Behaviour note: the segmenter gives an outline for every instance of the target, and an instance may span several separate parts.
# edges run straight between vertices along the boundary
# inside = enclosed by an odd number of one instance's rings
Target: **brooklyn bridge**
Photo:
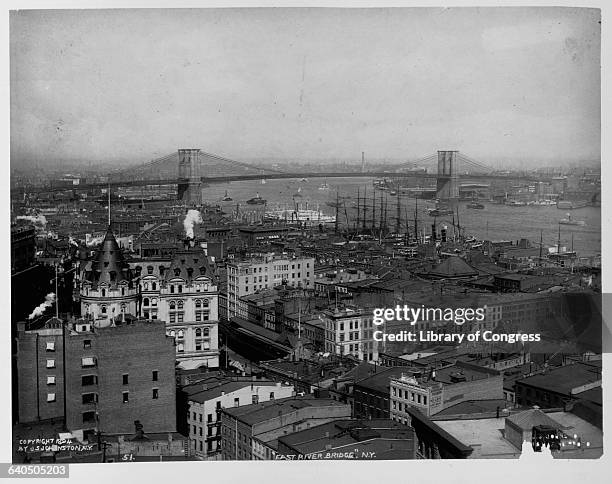
[[[73,187],[73,190],[81,191],[119,187],[160,187],[174,184],[177,188],[177,199],[192,205],[201,203],[202,188],[211,184],[238,181],[282,179],[368,177],[395,179],[413,178],[434,181],[437,191],[437,197],[441,199],[458,198],[459,179],[478,180],[489,180],[499,178],[521,181],[550,181],[539,177],[520,174],[509,175],[497,172],[491,167],[458,151],[438,151],[429,155],[397,164],[388,164],[382,169],[370,170],[363,159],[360,167],[357,163],[352,170],[316,171],[299,172],[279,169],[278,165],[262,166],[230,159],[194,148],[184,148],[146,163],[116,170],[108,175],[108,179],[102,182],[86,183]],[[65,190],[65,187],[47,187],[28,191],[44,191]],[[416,169],[424,166],[428,169]]]

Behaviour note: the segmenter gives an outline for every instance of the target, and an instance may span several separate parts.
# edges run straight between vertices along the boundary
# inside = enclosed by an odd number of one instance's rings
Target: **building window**
[[[201,328],[197,328],[195,331],[195,337],[198,338],[202,336],[202,332]]]
[[[159,389],[155,388],[152,391],[152,399],[158,399],[159,397]]]
[[[47,359],[46,364],[46,368],[55,368],[55,360],[53,359]]]
[[[239,405],[239,397],[235,398],[234,399],[234,407],[238,407]]]
[[[184,314],[182,313],[177,313],[177,322],[183,322],[184,320]]]
[[[183,343],[179,343],[177,346],[177,352],[181,353],[184,352],[184,347]]]
[[[274,392],[270,392],[269,398],[270,400],[274,400],[275,396]]]
[[[50,341],[46,342],[46,351],[50,352],[54,352],[55,350],[55,342],[53,341]]]
[[[97,376],[95,375],[84,375],[86,376],[82,376],[82,386],[88,386],[97,384]]]
[[[96,401],[95,397],[95,393],[85,393],[87,394],[82,394],[82,403],[84,404],[88,404],[93,403]]]
[[[152,381],[158,381],[158,370],[153,370],[152,373]]]
[[[211,414],[207,414],[207,422],[211,423],[213,420],[213,415]]]
[[[86,349],[90,349],[91,347],[91,340],[84,340],[83,343],[83,348]]]
[[[47,402],[50,403],[55,402],[56,400],[56,394],[54,393],[48,393],[47,396]]]
[[[56,377],[53,375],[49,375],[51,376],[47,376],[47,385],[55,385],[56,383]]]
[[[95,411],[89,411],[87,412],[83,412],[82,417],[83,423],[90,423],[95,422]]]
[[[122,399],[123,403],[128,403],[129,401],[129,392],[122,392]]]
[[[129,376],[128,374],[123,374],[122,377],[122,381],[123,385],[127,385],[128,384]]]
[[[252,395],[252,404],[257,404],[258,402],[258,395]]]

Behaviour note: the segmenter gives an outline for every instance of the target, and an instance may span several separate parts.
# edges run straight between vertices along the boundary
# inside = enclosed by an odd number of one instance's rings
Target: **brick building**
[[[408,407],[414,407],[427,416],[433,415],[450,406],[469,400],[487,400],[503,398],[503,378],[501,373],[496,370],[458,361],[453,365],[438,369],[433,369],[425,375],[406,372],[399,377],[390,378],[390,387],[391,419],[401,421],[409,421]]]
[[[65,418],[66,428],[78,437],[86,437],[97,431],[107,434],[133,433],[134,421],[139,420],[148,432],[173,432],[176,428],[176,417],[174,341],[166,336],[164,322],[128,319],[93,323],[87,320],[63,321],[52,317],[41,329],[25,330],[25,323],[20,323],[17,345],[17,363],[20,423]]]
[[[327,398],[316,398],[311,395],[302,397],[294,397],[222,410],[222,446],[223,460],[263,460],[274,459],[277,451],[276,447],[279,437],[298,431],[332,421],[351,418],[351,407],[347,404],[343,404]]]

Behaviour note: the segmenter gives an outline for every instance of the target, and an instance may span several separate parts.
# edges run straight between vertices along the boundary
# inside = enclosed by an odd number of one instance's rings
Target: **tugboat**
[[[585,221],[579,220],[574,220],[572,219],[570,214],[568,212],[566,215],[567,218],[566,218],[559,220],[559,224],[566,225],[583,226],[585,225]]]
[[[259,193],[257,193],[255,197],[250,199],[246,201],[247,204],[254,205],[263,205],[268,201],[260,197]]]
[[[222,201],[232,201],[233,199],[228,195],[228,191],[226,189],[224,197],[223,196]]]
[[[329,186],[326,182],[322,184],[321,184],[318,189],[321,190],[329,190]]]
[[[485,207],[486,206],[474,200],[471,201],[471,202],[467,204],[467,208],[472,209],[484,209]]]

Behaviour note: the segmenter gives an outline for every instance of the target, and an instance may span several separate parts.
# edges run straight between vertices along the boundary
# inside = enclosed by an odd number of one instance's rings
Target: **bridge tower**
[[[459,192],[458,175],[456,171],[456,156],[459,151],[438,151],[437,193],[437,198],[446,201],[456,201],[459,196]]]
[[[200,205],[202,202],[201,192],[202,186],[200,175],[200,149],[178,149],[179,161],[179,167],[178,174],[179,178],[178,189],[178,199],[185,202],[189,205]]]

